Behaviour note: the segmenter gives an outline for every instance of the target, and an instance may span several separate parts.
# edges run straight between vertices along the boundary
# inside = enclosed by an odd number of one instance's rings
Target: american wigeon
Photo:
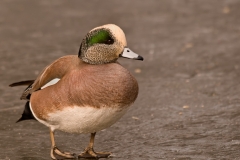
[[[93,29],[86,35],[81,44],[78,55],[70,55],[59,58],[44,69],[35,80],[16,82],[9,86],[29,85],[22,94],[21,99],[27,100],[22,116],[18,121],[29,119],[35,119],[50,128],[50,135],[52,144],[51,149],[51,158],[55,160],[58,155],[67,158],[76,158],[75,154],[60,151],[55,145],[54,136],[54,131],[59,130],[71,133],[91,133],[90,143],[83,153],[76,155],[80,158],[99,158],[108,157],[111,153],[95,152],[93,148],[95,133],[111,126],[125,114],[131,104],[136,100],[138,93],[138,84],[135,78],[130,74],[128,70],[121,66],[117,61],[119,57],[123,57],[138,60],[143,60],[143,58],[137,54],[126,48],[127,44],[124,32],[117,26],[113,24],[108,24]]]

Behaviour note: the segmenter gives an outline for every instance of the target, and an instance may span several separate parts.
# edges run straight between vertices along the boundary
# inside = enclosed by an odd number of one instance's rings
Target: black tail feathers
[[[20,121],[33,119],[36,120],[32,113],[30,109],[29,102],[28,100],[25,105],[25,108],[23,112],[22,116],[16,123],[20,122]]]
[[[27,81],[22,81],[13,83],[9,85],[10,87],[21,86],[26,85],[30,85],[34,83],[34,80],[25,80]]]

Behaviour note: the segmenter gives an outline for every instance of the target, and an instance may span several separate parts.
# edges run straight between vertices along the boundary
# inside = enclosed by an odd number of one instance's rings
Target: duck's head
[[[116,62],[119,57],[121,57],[138,60],[143,60],[143,57],[142,57],[137,54],[133,52],[128,48],[127,49],[127,44],[125,35],[121,28],[113,24],[107,24],[93,29],[88,33],[82,41],[79,51],[78,56],[81,60],[87,63],[92,64],[103,64],[107,63]]]

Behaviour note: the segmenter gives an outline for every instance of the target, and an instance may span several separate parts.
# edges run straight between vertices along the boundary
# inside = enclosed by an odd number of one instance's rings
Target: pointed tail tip
[[[9,87],[21,86],[26,85],[30,85],[35,81],[33,80],[27,80],[25,81],[21,81],[10,84]]]
[[[23,120],[23,117],[20,118],[20,119],[15,122],[18,123]]]
[[[14,84],[13,83],[8,86],[10,87],[14,87]]]

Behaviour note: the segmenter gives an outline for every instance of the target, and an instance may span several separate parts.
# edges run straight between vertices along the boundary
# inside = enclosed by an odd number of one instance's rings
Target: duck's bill
[[[124,50],[122,54],[120,54],[120,57],[131,59],[138,60],[142,60],[143,62],[143,57],[135,53],[128,48],[124,48]]]

